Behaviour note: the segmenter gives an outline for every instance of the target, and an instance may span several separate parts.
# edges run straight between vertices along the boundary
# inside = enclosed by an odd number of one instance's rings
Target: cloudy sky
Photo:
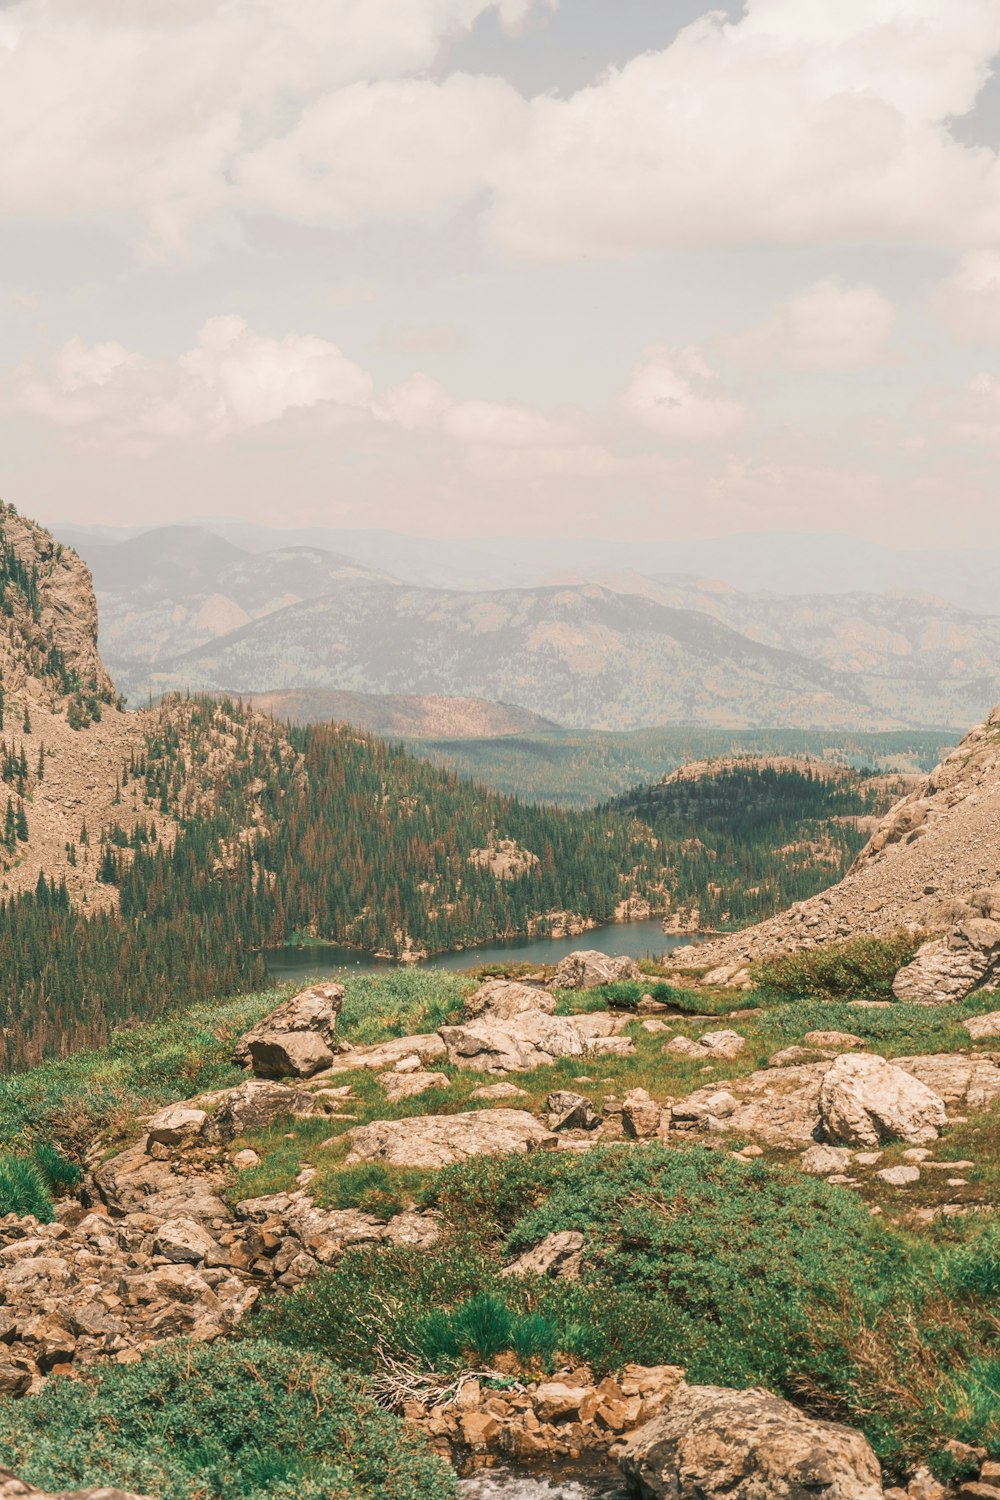
[[[280,525],[380,526],[430,534],[716,535],[748,529],[855,532],[912,546],[1000,546],[1000,84],[991,74],[1000,46],[1000,0],[745,0],[709,8],[695,0],[0,0],[1,493],[27,513],[51,520],[119,524],[227,516]]]

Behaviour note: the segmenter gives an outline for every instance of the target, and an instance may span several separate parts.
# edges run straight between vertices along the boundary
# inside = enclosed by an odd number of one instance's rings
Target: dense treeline
[[[606,810],[631,815],[647,824],[669,857],[674,910],[696,911],[702,927],[739,927],[816,893],[842,876],[866,841],[865,825],[857,820],[882,814],[901,789],[859,773],[735,764],[721,766],[709,775],[674,779],[636,791],[610,804]]]
[[[593,812],[531,806],[492,792],[346,727],[315,726],[284,732],[229,705],[205,701],[176,706],[150,736],[144,753],[121,768],[122,795],[139,795],[150,814],[127,838],[117,826],[95,831],[101,879],[118,887],[121,911],[101,914],[70,909],[64,885],[42,878],[35,892],[0,903],[1,1063],[15,1066],[104,1041],[112,1026],[161,1014],[183,1001],[260,987],[264,977],[259,949],[305,935],[397,954],[407,946],[434,951],[545,929],[555,913],[569,912],[598,921],[610,921],[624,896],[647,896],[656,909],[696,904],[706,924],[754,919],[835,879],[864,839],[854,826],[830,821],[873,810],[861,778],[825,781],[800,772],[729,769],[702,781],[654,789]],[[157,815],[169,813],[181,821],[176,840],[157,837]]]

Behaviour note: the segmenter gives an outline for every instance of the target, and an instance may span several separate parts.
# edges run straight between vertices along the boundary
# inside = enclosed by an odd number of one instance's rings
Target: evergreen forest
[[[118,910],[97,913],[71,907],[59,870],[40,877],[36,889],[0,902],[1,1065],[11,1068],[105,1042],[112,1028],[161,1015],[193,999],[260,988],[265,977],[260,950],[313,937],[395,955],[409,949],[432,952],[545,930],[564,912],[593,922],[611,921],[624,898],[648,899],[653,910],[685,910],[706,926],[735,925],[759,918],[838,879],[865,839],[856,819],[880,810],[889,797],[882,783],[852,772],[824,778],[809,771],[730,766],[695,780],[652,787],[593,811],[530,805],[485,788],[344,725],[285,729],[232,703],[204,699],[167,706],[147,736],[145,751],[121,767],[121,795],[136,797],[147,815],[128,836],[116,825],[88,835],[101,880],[118,888]],[[525,856],[505,873],[490,861],[501,843]],[[168,814],[180,823],[176,839],[161,838],[156,821]]]

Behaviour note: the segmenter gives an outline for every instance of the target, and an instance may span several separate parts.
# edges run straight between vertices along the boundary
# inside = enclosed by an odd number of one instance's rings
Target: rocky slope
[[[768,953],[792,951],[838,938],[886,934],[903,927],[934,934],[945,933],[964,923],[1000,916],[1000,901],[992,893],[1000,884],[1000,705],[983,724],[973,729],[933,772],[893,808],[881,822],[847,876],[838,885],[761,924],[695,949],[678,950],[672,957],[680,967],[741,966]],[[994,934],[985,931],[981,936],[992,946]]]

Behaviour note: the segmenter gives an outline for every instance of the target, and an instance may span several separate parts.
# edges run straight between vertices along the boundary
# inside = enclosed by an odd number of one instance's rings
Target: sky
[[[282,526],[380,527],[431,536],[700,537],[751,531],[834,531],[917,548],[1000,547],[1000,80],[1000,0],[617,0],[0,0],[0,495],[48,523],[134,525],[222,517]]]

